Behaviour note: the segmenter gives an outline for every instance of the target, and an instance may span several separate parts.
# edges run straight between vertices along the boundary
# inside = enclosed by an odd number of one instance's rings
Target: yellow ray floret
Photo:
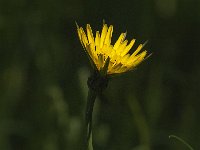
[[[105,65],[107,59],[109,58],[109,62],[107,70],[107,74],[113,74],[122,73],[133,69],[144,60],[146,55],[147,55],[147,51],[145,50],[141,52],[140,53],[141,50],[144,46],[144,44],[140,44],[132,54],[129,53],[135,42],[135,39],[131,40],[129,44],[127,39],[125,41],[126,33],[122,33],[117,40],[114,45],[111,44],[111,40],[113,31],[113,27],[111,24],[108,28],[107,24],[103,24],[103,28],[100,34],[97,30],[94,38],[93,33],[90,25],[88,23],[86,26],[86,32],[84,31],[82,27],[77,26],[78,35],[82,45],[95,65],[98,70],[101,71]]]

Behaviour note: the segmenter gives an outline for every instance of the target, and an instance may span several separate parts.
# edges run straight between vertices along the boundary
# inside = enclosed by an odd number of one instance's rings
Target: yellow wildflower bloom
[[[97,30],[94,38],[92,30],[89,24],[87,24],[86,29],[86,33],[82,27],[77,26],[78,35],[82,45],[86,51],[96,67],[100,72],[106,65],[106,74],[113,74],[122,73],[133,69],[139,64],[143,61],[147,53],[147,51],[146,50],[140,53],[141,49],[143,48],[144,44],[140,44],[135,51],[131,54],[129,52],[130,50],[133,46],[135,42],[135,39],[132,39],[128,45],[128,40],[125,40],[126,34],[127,33],[121,33],[121,34],[118,39],[113,46],[111,43],[111,39],[113,31],[113,27],[111,24],[108,28],[107,24],[103,24],[103,26],[101,34]]]

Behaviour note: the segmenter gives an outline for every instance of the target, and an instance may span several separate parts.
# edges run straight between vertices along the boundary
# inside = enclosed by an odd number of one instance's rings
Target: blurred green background
[[[104,98],[97,99],[95,106],[93,138],[94,150],[161,150],[188,149],[178,141],[167,138],[170,134],[174,134],[186,140],[196,149],[200,148],[200,108],[200,79],[200,4],[200,0],[129,0],[125,1],[90,0],[86,1],[76,0],[32,0],[0,0],[0,150],[78,150],[82,147],[81,143],[82,123],[87,94],[87,79],[90,74],[91,67],[78,39],[76,31],[75,20],[82,27],[89,22],[94,30],[101,30],[103,19],[109,24],[114,25],[112,44],[122,32],[128,31],[127,39],[137,38],[135,46],[149,40],[145,48],[153,55],[134,71],[111,80],[108,87],[104,93]]]

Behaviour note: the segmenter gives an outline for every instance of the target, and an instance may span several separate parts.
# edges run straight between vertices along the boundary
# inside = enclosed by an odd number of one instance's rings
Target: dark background
[[[200,66],[200,0],[127,0],[122,1],[92,0],[85,1],[77,0],[5,0],[0,0],[0,150],[81,150],[81,139],[82,123],[87,93],[87,79],[90,74],[91,67],[87,57],[82,48],[76,33],[75,20],[81,26],[85,26],[89,22],[94,30],[101,30],[103,19],[109,24],[114,25],[112,44],[122,32],[128,31],[127,39],[137,38],[135,46],[149,40],[145,48],[153,55],[134,71],[115,78],[110,81],[109,86],[104,93],[104,100],[98,98],[95,105],[93,138],[94,150],[156,150],[160,149],[164,150],[187,149],[183,144],[174,139],[168,139],[169,135],[174,134],[184,139],[196,149],[200,148],[200,111],[199,107],[200,103]]]

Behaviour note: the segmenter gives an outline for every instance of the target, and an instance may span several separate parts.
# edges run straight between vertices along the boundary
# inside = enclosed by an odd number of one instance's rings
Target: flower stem
[[[86,134],[85,132],[86,138],[86,150],[90,150],[94,149],[92,147],[92,119],[93,109],[96,97],[101,94],[103,90],[107,87],[108,83],[108,78],[109,77],[100,75],[100,73],[95,71],[88,79],[88,82],[87,82],[89,90],[88,93],[86,109],[85,114],[85,121],[86,125],[85,128]]]
[[[86,136],[87,134],[86,141],[88,146],[88,142],[90,138],[92,129],[92,119],[93,109],[96,97],[97,97],[97,93],[91,89],[89,89],[88,93],[87,102],[85,115],[86,127]]]

